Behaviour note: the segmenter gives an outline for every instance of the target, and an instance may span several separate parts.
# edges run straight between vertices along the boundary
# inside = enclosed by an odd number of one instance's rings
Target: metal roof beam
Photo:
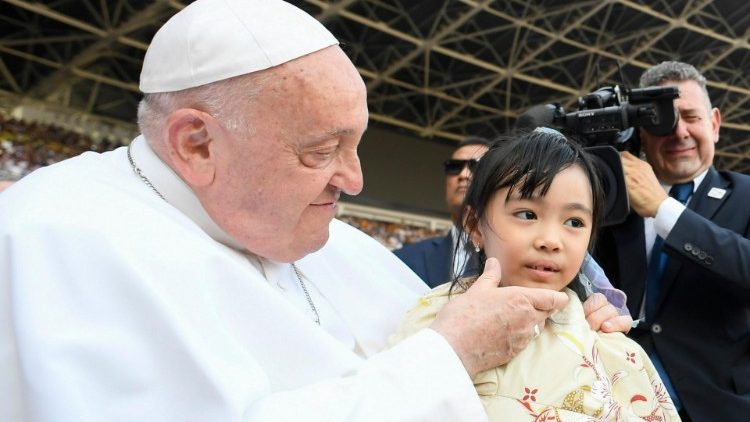
[[[77,68],[72,68],[71,73],[77,76],[101,82],[115,87],[134,92],[140,92],[136,83],[128,83],[112,78],[90,72]],[[64,65],[53,61],[35,56],[25,52],[7,48],[1,45],[0,46],[0,51],[18,57],[56,69],[60,69],[64,67]]]
[[[421,45],[424,41],[419,38],[395,29],[380,21],[377,22],[365,17],[345,10],[340,12],[341,16],[347,19],[371,28],[416,45]],[[492,72],[506,74],[507,69],[477,58],[465,53],[461,53],[451,49],[436,45],[432,47],[432,51],[464,62]],[[563,92],[574,94],[578,92],[568,87],[545,79],[521,73],[516,73],[513,77],[535,84]],[[326,4],[320,0],[304,0],[307,2],[324,8]]]
[[[63,67],[58,69],[46,78],[40,81],[35,87],[30,90],[30,95],[34,97],[43,97],[49,95],[62,86],[65,79],[68,78],[74,68],[82,68],[101,57],[103,53],[113,48],[117,41],[124,37],[124,35],[132,31],[148,24],[160,11],[164,10],[169,6],[164,2],[155,2],[138,12],[132,15],[128,20],[118,27],[96,34],[101,36],[101,39],[91,45],[67,62]],[[143,47],[148,47],[144,43]]]
[[[608,3],[604,1],[598,3],[598,5],[592,8],[569,24],[567,29],[555,34],[534,51],[527,55],[518,63],[513,66],[514,69],[519,69],[536,58],[541,53],[547,51],[549,47],[555,43],[567,33],[577,26],[584,22],[596,13]],[[470,101],[476,101],[505,79],[511,80],[515,74],[515,70],[510,70],[499,75],[494,79],[474,93],[469,98]],[[438,127],[456,116],[464,107],[460,105],[442,116],[434,125]],[[476,7],[485,8],[485,4],[476,3]]]
[[[1,57],[0,60],[0,73],[5,79],[11,87],[14,93],[20,94],[22,91],[14,77],[5,64]]]

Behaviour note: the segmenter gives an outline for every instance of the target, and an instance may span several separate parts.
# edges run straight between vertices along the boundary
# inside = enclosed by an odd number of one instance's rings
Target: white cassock
[[[482,421],[487,417],[461,362],[441,335],[426,328],[391,349],[382,351],[403,315],[428,288],[386,249],[364,234],[334,219],[330,227],[330,239],[324,248],[296,262],[322,320],[319,327],[311,318],[311,310],[289,265],[270,262],[245,253],[212,222],[188,187],[154,155],[141,137],[132,144],[135,162],[166,198],[161,200],[131,169],[125,147],[103,154],[89,153],[34,172],[0,195],[0,421],[306,421],[394,421],[409,420]]]

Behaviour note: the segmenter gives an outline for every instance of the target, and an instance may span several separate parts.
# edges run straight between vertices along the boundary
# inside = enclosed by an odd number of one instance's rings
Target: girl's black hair
[[[591,185],[593,198],[592,220],[593,224],[588,250],[592,250],[603,209],[604,193],[598,172],[591,156],[577,143],[561,133],[551,129],[542,128],[508,137],[501,138],[493,142],[474,170],[471,182],[465,196],[460,217],[456,223],[460,236],[470,239],[470,235],[486,217],[487,207],[495,192],[506,187],[511,192],[516,192],[524,199],[546,195],[556,175],[562,171],[573,166],[579,166],[584,172]],[[456,249],[456,253],[477,254],[480,269],[484,268],[486,257],[483,250],[477,252],[471,249],[467,241],[467,250],[463,251]],[[586,297],[585,290],[577,277],[567,286],[577,293],[583,301]],[[455,274],[451,290],[460,282],[459,278],[460,274]],[[468,255],[467,263],[472,258]]]

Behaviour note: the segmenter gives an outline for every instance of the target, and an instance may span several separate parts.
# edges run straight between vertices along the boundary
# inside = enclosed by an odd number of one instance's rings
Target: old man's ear
[[[213,117],[207,113],[192,108],[183,108],[175,111],[169,115],[166,129],[167,141],[167,152],[173,168],[190,186],[206,186],[214,180],[215,168],[214,158],[211,154],[211,145],[213,138],[210,128],[213,122]]]

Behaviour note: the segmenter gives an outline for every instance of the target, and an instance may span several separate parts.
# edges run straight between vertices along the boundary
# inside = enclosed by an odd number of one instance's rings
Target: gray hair
[[[711,103],[707,88],[707,79],[692,65],[687,63],[675,61],[665,61],[648,69],[641,75],[639,83],[640,87],[645,87],[659,85],[671,81],[676,82],[691,81],[695,81],[704,92],[709,110],[711,109]]]
[[[195,108],[210,114],[220,121],[226,129],[236,133],[251,134],[253,130],[250,124],[247,120],[245,112],[248,106],[260,95],[270,78],[272,72],[265,71],[235,77],[192,88],[174,92],[156,93],[145,94],[138,106],[138,124],[140,132],[151,142],[159,140],[168,118],[171,113],[181,108]]]

